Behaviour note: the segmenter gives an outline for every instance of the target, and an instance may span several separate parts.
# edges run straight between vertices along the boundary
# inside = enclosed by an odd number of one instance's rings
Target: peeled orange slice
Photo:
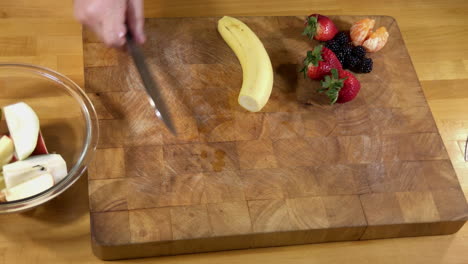
[[[368,52],[376,52],[383,48],[387,42],[389,35],[386,28],[385,27],[381,27],[371,34],[367,40],[366,39],[362,45],[363,46],[364,46]]]
[[[371,29],[373,28],[375,24],[375,20],[367,18],[365,18],[354,23],[351,27],[350,31],[350,35],[353,45],[358,46],[363,44],[363,43],[371,33]]]

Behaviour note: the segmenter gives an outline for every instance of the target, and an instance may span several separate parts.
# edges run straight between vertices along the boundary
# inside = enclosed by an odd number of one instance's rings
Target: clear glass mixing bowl
[[[98,126],[96,112],[90,100],[79,86],[63,75],[52,70],[37,66],[22,64],[0,64],[0,107],[19,102],[25,102],[33,108],[39,117],[42,133],[49,152],[61,154],[67,163],[69,173],[65,178],[46,191],[25,199],[0,204],[0,213],[7,213],[18,212],[30,209],[45,203],[61,194],[80,178],[86,170],[95,151],[98,139]],[[8,131],[3,119],[0,126],[0,135]]]

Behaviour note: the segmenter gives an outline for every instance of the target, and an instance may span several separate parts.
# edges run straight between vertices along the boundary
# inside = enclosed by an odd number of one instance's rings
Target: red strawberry
[[[321,83],[323,88],[318,91],[325,94],[330,98],[331,104],[338,103],[344,103],[348,102],[352,100],[356,97],[359,92],[361,87],[360,83],[351,72],[343,70],[333,69],[331,71],[331,76],[329,75],[325,76],[325,78]]]
[[[304,76],[308,76],[314,80],[320,80],[326,75],[330,73],[331,69],[335,68],[338,69],[342,69],[342,66],[335,54],[331,50],[321,45],[317,45],[313,51],[308,51],[307,56],[304,60],[304,67],[301,72],[303,72]]]
[[[327,41],[333,39],[338,32],[338,30],[334,23],[327,17],[319,14],[311,14],[307,19],[305,24],[306,26],[304,30],[303,35],[307,35],[310,39],[314,38],[315,40],[322,41]]]

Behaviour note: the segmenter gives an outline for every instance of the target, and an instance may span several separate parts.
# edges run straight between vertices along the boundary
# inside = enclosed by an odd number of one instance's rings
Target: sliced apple
[[[3,171],[5,182],[7,189],[9,189],[24,182],[36,177],[41,174],[45,171],[53,176],[55,182],[57,183],[68,175],[66,163],[62,156],[58,154],[48,154],[44,155],[32,156],[25,160],[16,162],[3,166]]]
[[[3,174],[4,173],[0,172],[0,190],[1,190],[5,188],[6,188],[4,180]]]
[[[27,158],[32,154],[36,147],[39,134],[39,120],[33,109],[23,102],[4,107],[3,110],[9,131],[14,144],[16,157],[19,160],[23,160]]]
[[[12,163],[3,167],[4,169],[4,180],[6,188],[9,189],[14,187],[22,183],[30,180],[47,172],[44,167],[40,166],[24,168],[13,168],[8,166],[22,164],[22,161],[17,161],[19,162]]]
[[[6,198],[4,193],[4,189],[6,188],[3,176],[3,174],[4,173],[0,172],[0,191],[1,189],[0,194],[0,203],[5,202],[6,202]]]
[[[41,132],[39,132],[39,134],[37,144],[35,149],[32,154],[33,155],[40,155],[49,154],[48,150],[45,143],[43,136]]]
[[[45,141],[43,137],[41,132],[39,132],[39,134],[37,144],[35,149],[31,155],[32,156],[36,155],[40,155],[49,154],[48,150],[46,146]],[[11,161],[9,162],[14,162],[18,161],[18,160],[14,154],[13,157]]]
[[[27,181],[13,187],[5,189],[3,192],[7,201],[13,201],[22,199],[30,197],[40,193],[54,186],[54,178],[51,174],[47,172],[42,172],[44,173]]]
[[[7,136],[2,136],[0,139],[0,167],[2,167],[12,161],[14,152],[14,145],[12,140]],[[0,168],[0,172],[2,169]]]

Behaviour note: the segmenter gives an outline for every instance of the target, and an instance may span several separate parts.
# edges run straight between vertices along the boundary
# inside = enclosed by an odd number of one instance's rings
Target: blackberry
[[[345,65],[346,60],[346,56],[341,52],[337,52],[339,53],[335,53],[336,56],[342,65],[342,66]]]
[[[341,31],[339,33],[338,32],[334,38],[341,46],[343,46],[349,43],[350,41],[349,37],[347,32]]]
[[[361,59],[360,59],[355,56],[351,56],[353,55],[346,57],[346,65],[343,66],[347,69],[350,69],[354,71],[354,68],[355,70],[357,66],[361,64]]]
[[[372,71],[373,67],[373,62],[371,58],[363,58],[361,62],[357,67],[358,67],[359,72],[364,73],[370,73]]]
[[[345,56],[348,57],[352,55],[352,51],[353,49],[352,45],[347,44],[343,46],[342,49],[341,49]]]
[[[357,46],[353,48],[352,53],[355,56],[361,59],[365,57],[366,53],[366,51],[364,47],[362,46]]]
[[[326,43],[326,47],[334,52],[335,54],[341,51],[341,46],[338,42],[334,40],[331,40]]]

